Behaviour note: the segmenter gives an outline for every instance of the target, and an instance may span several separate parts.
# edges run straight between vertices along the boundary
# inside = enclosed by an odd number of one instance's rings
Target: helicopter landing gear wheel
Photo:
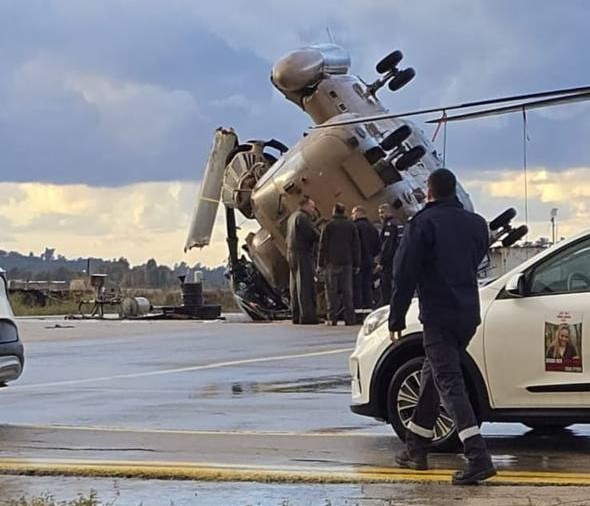
[[[515,208],[509,208],[499,215],[489,223],[489,228],[493,231],[497,230],[503,227],[508,225],[511,220],[517,215]]]
[[[376,66],[376,72],[382,74],[394,70],[403,58],[403,53],[398,50],[392,52],[379,61]]]
[[[391,91],[397,91],[410,82],[415,76],[415,71],[412,67],[405,69],[400,72],[394,77],[389,81],[388,85]]]
[[[524,237],[528,232],[528,227],[525,225],[521,225],[521,226],[509,232],[507,236],[502,240],[502,244],[504,247],[508,247],[512,245]]]
[[[394,148],[402,144],[412,133],[411,128],[407,125],[403,125],[388,135],[380,144],[381,148],[386,151],[392,150]]]
[[[420,160],[426,153],[426,149],[422,146],[419,145],[412,148],[401,156],[396,162],[395,166],[398,171],[403,171],[408,169],[420,161]]]

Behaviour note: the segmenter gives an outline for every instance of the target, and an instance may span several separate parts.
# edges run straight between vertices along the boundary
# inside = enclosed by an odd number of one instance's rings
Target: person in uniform
[[[393,212],[390,204],[384,203],[379,206],[378,211],[382,226],[380,234],[381,249],[379,257],[379,261],[376,270],[380,274],[381,297],[381,305],[389,304],[391,298],[392,288],[393,262],[398,246],[398,229],[396,224],[393,219]]]
[[[338,203],[333,207],[333,218],[326,225],[322,231],[320,239],[318,265],[319,269],[325,269],[327,312],[326,325],[337,325],[339,311],[342,306],[344,316],[345,325],[355,325],[355,314],[353,300],[353,276],[360,264],[360,244],[358,231],[354,223],[345,216],[346,209],[344,204]]]
[[[286,236],[287,256],[290,272],[290,292],[292,315],[293,324],[317,324],[316,294],[315,289],[315,258],[314,251],[319,238],[319,234],[312,221],[316,210],[315,203],[310,197],[304,195],[300,202],[299,209],[290,216],[287,222],[287,232]]]
[[[406,227],[394,262],[393,285],[389,322],[389,329],[393,340],[399,339],[405,326],[405,317],[416,288],[419,296],[420,320],[423,325],[423,345],[426,357],[423,365],[419,398],[415,411],[407,429],[406,449],[396,456],[396,462],[403,467],[423,470],[428,468],[427,456],[434,433],[433,428],[438,417],[441,399],[452,417],[463,445],[467,464],[465,470],[454,473],[453,484],[473,484],[497,474],[480,432],[478,422],[468,396],[461,366],[461,360],[472,337],[481,322],[477,270],[489,247],[489,231],[486,221],[480,216],[464,209],[456,195],[456,178],[448,169],[438,169],[431,174],[428,181],[428,204],[415,215]]]
[[[375,266],[375,259],[380,252],[381,245],[379,232],[373,224],[367,219],[366,210],[363,206],[355,206],[352,211],[352,217],[356,226],[359,235],[361,256],[359,271],[355,276],[354,281],[354,305],[356,309],[374,309],[374,300],[372,286],[372,279]]]

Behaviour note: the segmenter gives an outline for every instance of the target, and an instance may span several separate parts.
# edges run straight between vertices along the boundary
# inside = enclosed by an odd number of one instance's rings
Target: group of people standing
[[[407,225],[398,251],[398,234],[387,203],[379,207],[382,224],[380,235],[366,217],[365,210],[359,205],[352,210],[353,221],[347,219],[345,205],[335,205],[333,219],[327,223],[320,236],[311,221],[316,206],[310,198],[303,198],[300,209],[290,217],[288,225],[288,246],[294,323],[317,323],[314,286],[314,246],[319,240],[319,267],[325,271],[328,297],[328,324],[333,324],[337,318],[338,302],[343,305],[346,324],[353,323],[353,290],[358,305],[371,305],[370,285],[372,272],[378,271],[381,275],[382,302],[390,304],[388,328],[395,346],[406,327],[406,316],[414,294],[418,294],[424,356],[418,403],[406,430],[405,449],[394,458],[401,468],[428,470],[428,457],[434,437],[434,430],[442,403],[453,419],[467,462],[466,468],[453,474],[452,484],[471,485],[494,476],[497,472],[479,429],[479,424],[466,387],[462,364],[468,346],[481,320],[477,276],[478,268],[489,247],[489,228],[483,217],[464,209],[456,193],[457,182],[453,173],[441,167],[429,175],[427,203]],[[566,355],[569,330],[562,329],[561,341],[557,340]],[[353,273],[356,277],[356,291],[353,287]]]
[[[292,309],[292,321],[296,324],[318,324],[315,285],[317,277],[325,279],[326,305],[326,325],[336,325],[341,318],[348,325],[355,325],[355,309],[372,309],[379,304],[387,304],[391,298],[393,262],[398,243],[398,226],[394,221],[391,206],[385,202],[379,208],[380,230],[368,220],[366,209],[361,205],[353,207],[350,220],[344,204],[338,203],[334,206],[332,218],[319,234],[313,223],[313,217],[316,212],[315,201],[304,195],[297,211],[290,216],[287,226],[287,255],[290,271],[290,290]],[[379,280],[380,290],[374,290],[375,278]]]

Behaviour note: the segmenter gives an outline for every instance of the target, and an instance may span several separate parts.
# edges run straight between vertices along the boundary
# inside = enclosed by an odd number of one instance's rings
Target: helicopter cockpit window
[[[540,265],[531,273],[529,295],[560,293],[585,292],[590,291],[590,239],[586,239],[569,247]]]

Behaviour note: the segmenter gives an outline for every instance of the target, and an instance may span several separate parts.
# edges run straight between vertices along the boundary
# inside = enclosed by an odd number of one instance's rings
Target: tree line
[[[13,251],[0,250],[0,267],[6,271],[9,279],[32,281],[69,281],[85,277],[90,273],[107,274],[109,282],[117,284],[122,288],[173,288],[179,286],[179,276],[184,275],[188,272],[198,270],[203,272],[203,277],[207,287],[224,288],[228,286],[224,267],[220,266],[211,269],[198,263],[190,266],[184,262],[177,263],[172,267],[165,265],[158,265],[155,259],[150,259],[144,264],[132,266],[126,258],[122,257],[117,259],[107,260],[100,258],[85,258],[69,259],[58,253],[52,248],[46,248],[44,252],[37,256],[32,252],[26,255]]]

